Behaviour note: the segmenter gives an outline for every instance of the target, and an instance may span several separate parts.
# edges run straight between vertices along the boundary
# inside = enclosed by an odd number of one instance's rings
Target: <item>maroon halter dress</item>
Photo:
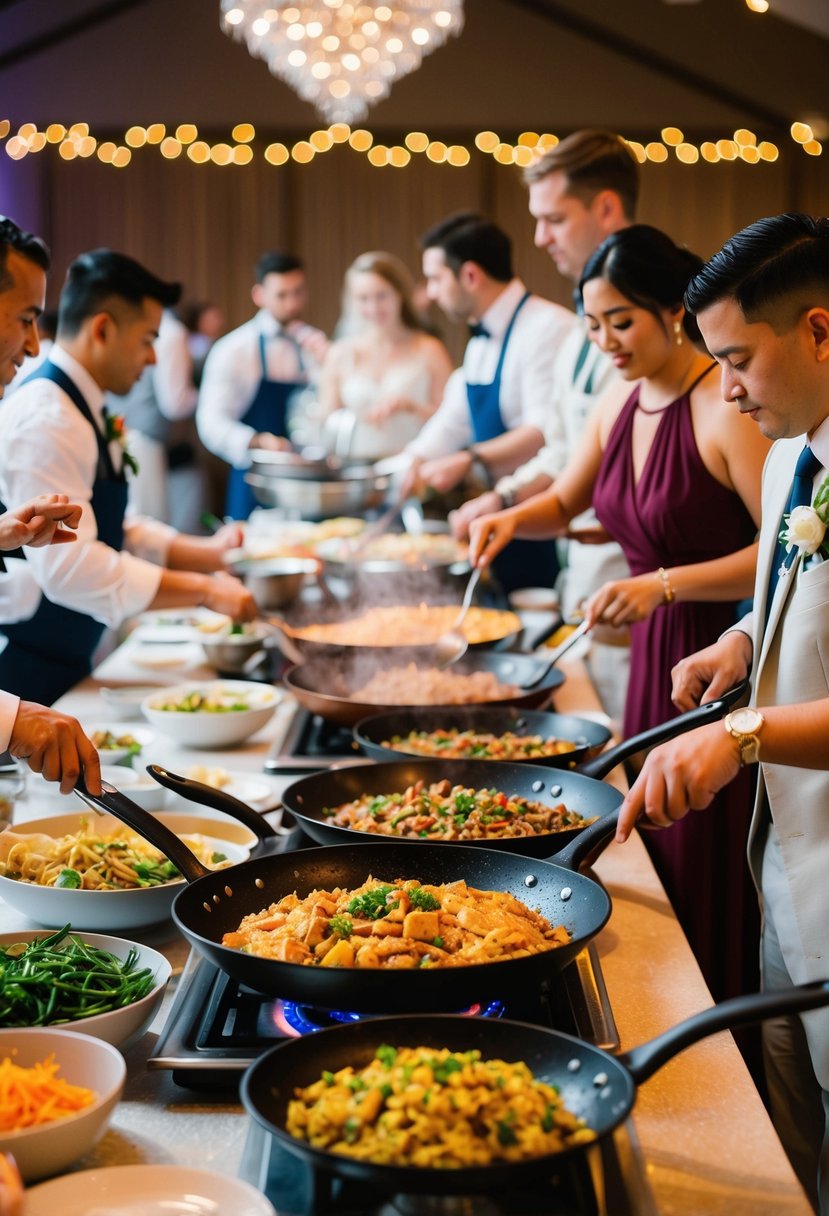
[[[697,380],[686,393],[664,409],[638,483],[633,471],[632,432],[639,399],[638,386],[626,402],[609,436],[594,491],[593,506],[605,529],[620,543],[633,575],[711,560],[737,551],[753,541],[757,528],[738,495],[721,485],[706,469],[696,444],[689,399]],[[757,988],[759,929],[757,900],[746,862],[746,843],[752,803],[752,779],[748,770],[719,794],[707,812],[692,812],[670,830],[642,832],[644,841],[715,1000]],[[624,721],[626,737],[678,715],[671,701],[671,668],[682,658],[713,643],[737,619],[735,603],[675,602],[658,608],[645,620],[631,626],[631,666]]]

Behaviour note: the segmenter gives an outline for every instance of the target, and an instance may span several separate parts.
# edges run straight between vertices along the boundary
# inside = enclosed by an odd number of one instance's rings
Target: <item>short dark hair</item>
[[[666,233],[648,225],[632,225],[609,236],[588,260],[578,286],[579,301],[583,303],[583,292],[586,282],[599,277],[604,278],[632,303],[658,317],[661,310],[680,306],[689,281],[704,263],[700,257],[675,243]],[[700,334],[695,320],[686,314],[683,325],[691,341],[699,342]]]
[[[620,135],[601,129],[586,129],[574,133],[564,139],[524,170],[523,176],[526,185],[541,180],[554,171],[564,172],[568,180],[568,192],[588,204],[602,190],[613,190],[621,200],[626,216],[632,219],[635,213],[639,194],[639,169],[637,160],[629,145]]]
[[[724,298],[731,297],[738,303],[746,319],[751,321],[796,294],[817,290],[825,297],[829,294],[829,217],[814,217],[800,213],[787,213],[760,219],[734,235],[699,271],[691,281],[685,294],[686,310],[696,314]]]
[[[59,302],[58,317],[58,332],[61,337],[73,337],[78,333],[84,321],[102,311],[107,301],[114,297],[123,300],[136,307],[140,307],[144,299],[150,298],[169,308],[180,300],[181,285],[160,279],[136,261],[126,255],[107,249],[99,249],[81,255],[70,265]]]
[[[32,262],[45,272],[50,269],[51,261],[49,249],[42,239],[27,231],[22,229],[9,217],[0,217],[0,292],[5,291],[11,286],[12,280],[7,270],[7,259],[9,251],[14,251]]]
[[[256,264],[254,271],[255,281],[260,285],[268,274],[284,274],[296,271],[304,271],[305,267],[303,260],[295,254],[278,251],[267,251],[261,255]]]
[[[465,262],[473,262],[493,279],[499,282],[508,282],[513,276],[510,239],[505,232],[492,222],[476,213],[464,212],[451,216],[435,225],[420,237],[420,249],[439,248],[443,250],[446,262],[456,276]]]

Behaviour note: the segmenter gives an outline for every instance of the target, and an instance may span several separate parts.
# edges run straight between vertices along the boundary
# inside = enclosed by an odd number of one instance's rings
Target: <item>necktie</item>
[[[481,322],[477,322],[469,326],[470,338],[478,337],[489,338],[491,335],[489,330]]]
[[[783,531],[785,524],[784,517],[792,512],[797,507],[811,504],[812,499],[814,478],[823,466],[807,444],[801,452],[797,462],[788,498],[780,520],[779,531]],[[778,582],[780,568],[787,562],[786,543],[778,540],[770,573],[766,607],[766,622]],[[794,556],[789,555],[789,565]]]

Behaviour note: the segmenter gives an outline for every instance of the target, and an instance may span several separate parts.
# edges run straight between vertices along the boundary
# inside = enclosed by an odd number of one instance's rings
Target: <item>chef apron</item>
[[[27,621],[3,626],[2,631],[10,640],[0,656],[0,688],[31,701],[49,705],[89,674],[92,668],[92,656],[106,627],[91,616],[54,603],[43,594],[35,614]],[[123,469],[116,472],[107,442],[96,424],[88,404],[73,381],[48,359],[28,379],[47,379],[56,384],[70,399],[94,430],[98,448],[98,460],[90,507],[97,524],[98,539],[116,551],[123,549],[124,527],[128,488]]]
[[[295,392],[308,386],[304,374],[302,380],[278,381],[269,379],[267,373],[265,335],[260,333],[259,343],[261,367],[261,376],[256,393],[247,411],[240,420],[244,424],[251,427],[258,433],[268,433],[283,437],[287,437],[287,414],[289,401]],[[245,480],[246,467],[233,467],[230,472],[227,491],[226,514],[233,520],[246,520],[257,503],[251,488]],[[298,355],[300,371],[305,371],[300,347],[295,343]],[[288,335],[283,335],[288,340],[294,342]]]
[[[510,592],[520,587],[535,586],[554,587],[559,568],[555,540],[513,540],[493,561],[492,567],[505,592]],[[507,431],[500,409],[501,379],[506,352],[516,319],[530,296],[530,292],[525,292],[511,317],[504,336],[493,380],[485,384],[466,384],[466,388],[474,445],[499,437]]]

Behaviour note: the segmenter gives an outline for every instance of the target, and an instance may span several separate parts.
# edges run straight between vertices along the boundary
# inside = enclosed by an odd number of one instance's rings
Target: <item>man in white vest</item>
[[[751,706],[729,714],[724,722],[705,727],[653,751],[622,809],[617,839],[626,839],[640,814],[661,828],[705,806],[745,763],[759,763],[757,796],[747,849],[763,912],[762,973],[766,991],[829,976],[829,559],[829,219],[785,214],[759,221],[734,236],[691,282],[685,307],[696,315],[707,346],[722,368],[723,396],[754,419],[765,436],[775,439],[763,475],[763,514],[753,612],[712,646],[684,660],[673,670],[673,699],[683,709],[713,698],[751,673]],[[815,1210],[829,1216],[829,1010],[764,1023],[764,1053],[773,1122]]]

